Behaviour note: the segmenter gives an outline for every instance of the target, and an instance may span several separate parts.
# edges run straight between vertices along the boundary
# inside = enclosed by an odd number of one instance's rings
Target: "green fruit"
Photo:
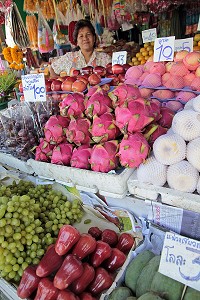
[[[200,300],[200,292],[190,287],[187,287],[186,293],[185,294],[183,300]]]
[[[125,285],[131,289],[135,294],[136,292],[136,284],[141,272],[146,265],[154,256],[154,254],[148,250],[145,251],[137,255],[133,260],[128,266],[125,275]]]
[[[142,295],[150,291],[151,285],[152,282],[155,274],[158,270],[160,262],[160,256],[157,255],[151,259],[143,269],[141,272],[137,281],[136,288],[136,295],[138,298]]]
[[[127,298],[128,297],[132,295],[132,293],[130,289],[126,287],[117,287],[119,288],[115,288],[110,295],[109,294],[108,300],[126,300]]]
[[[136,299],[141,300],[160,300],[165,299],[160,297],[156,294],[151,292],[149,292],[143,295]]]
[[[137,298],[133,296],[131,296],[126,299],[127,300],[137,300]]]
[[[151,285],[151,291],[156,292],[162,295],[164,295],[166,300],[180,300],[181,298],[184,286],[183,284],[168,277],[158,272],[156,272]]]

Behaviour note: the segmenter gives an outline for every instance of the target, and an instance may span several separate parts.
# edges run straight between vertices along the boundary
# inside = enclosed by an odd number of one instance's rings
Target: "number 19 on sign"
[[[173,61],[174,55],[174,48],[175,36],[171,36],[173,37],[168,37],[158,38],[155,40],[154,47],[154,62],[169,61]]]

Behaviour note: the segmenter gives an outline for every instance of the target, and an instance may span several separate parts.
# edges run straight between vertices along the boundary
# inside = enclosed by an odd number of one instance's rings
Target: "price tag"
[[[44,74],[42,73],[38,73],[40,74],[34,74],[22,75],[22,80],[23,90],[25,101],[29,102],[46,101],[46,92]]]
[[[122,31],[126,31],[132,29],[133,27],[133,25],[128,22],[123,22],[125,23],[122,23],[121,27],[122,25]]]
[[[114,52],[112,56],[112,65],[119,64],[121,65],[126,64],[127,58],[127,51],[120,51],[118,52]]]
[[[153,29],[150,29],[142,31],[142,35],[143,43],[145,43],[155,41],[155,40],[157,37],[157,33],[156,28],[151,28]]]
[[[155,40],[154,47],[154,62],[169,61],[173,61],[174,55],[174,46],[175,36],[170,36],[172,37],[166,37],[158,38]]]
[[[174,233],[166,232],[161,258],[159,269],[160,273],[180,282],[197,290],[200,291],[200,242]]]
[[[182,51],[180,50],[185,50],[189,52],[192,52],[193,50],[193,38],[188,38],[184,39],[179,39],[175,40],[174,49],[175,52]]]

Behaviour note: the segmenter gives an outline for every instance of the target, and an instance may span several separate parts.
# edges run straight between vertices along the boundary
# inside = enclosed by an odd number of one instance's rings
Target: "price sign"
[[[172,37],[168,37],[158,38],[156,39],[154,45],[154,62],[169,61],[173,61],[174,55],[174,46],[175,36],[170,36]]]
[[[188,38],[184,39],[179,39],[175,40],[174,49],[175,52],[182,51],[180,50],[185,50],[189,52],[192,52],[193,50],[193,38]]]
[[[22,80],[23,90],[25,101],[29,102],[46,101],[46,92],[44,74],[42,73],[38,73],[40,74],[34,74],[22,75]]]
[[[126,64],[127,58],[127,51],[120,51],[118,52],[114,52],[112,56],[112,65],[119,64],[121,65]]]
[[[133,25],[128,22],[123,22],[125,23],[122,23],[121,27],[122,25],[122,31],[124,31],[131,30],[133,27]]]
[[[197,290],[200,291],[200,241],[198,241],[188,238],[182,236],[174,233],[166,232],[161,258],[159,269],[160,273],[180,282]]]
[[[199,14],[199,19],[198,24],[197,31],[200,31],[200,16]]]
[[[155,41],[155,40],[157,37],[157,33],[156,28],[151,28],[153,29],[150,29],[142,31],[142,35],[143,43],[145,43]]]

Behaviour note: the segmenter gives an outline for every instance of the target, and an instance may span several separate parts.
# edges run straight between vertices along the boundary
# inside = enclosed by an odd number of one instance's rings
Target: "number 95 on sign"
[[[169,61],[173,61],[174,55],[174,48],[175,36],[170,36],[172,37],[168,37],[158,38],[156,39],[154,45],[154,62]]]

